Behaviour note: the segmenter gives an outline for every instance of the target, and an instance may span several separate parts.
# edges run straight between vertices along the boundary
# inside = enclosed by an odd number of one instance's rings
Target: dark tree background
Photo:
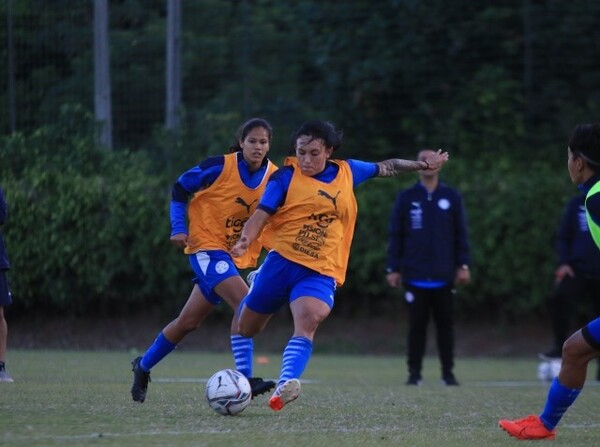
[[[575,191],[566,174],[565,142],[575,123],[599,120],[600,106],[600,2],[547,0],[481,1],[454,0],[296,1],[278,0],[182,1],[182,52],[183,120],[176,132],[164,131],[166,1],[123,0],[110,2],[111,72],[115,150],[110,155],[93,148],[93,3],[58,0],[21,0],[12,2],[14,85],[17,134],[10,134],[9,114],[8,27],[0,27],[0,179],[13,213],[5,231],[14,269],[10,277],[22,308],[74,309],[83,314],[100,306],[104,311],[125,312],[140,301],[159,305],[168,297],[174,308],[187,296],[189,271],[185,260],[168,245],[168,191],[176,176],[205,157],[226,151],[240,122],[252,116],[263,116],[275,127],[274,157],[278,162],[290,147],[289,136],[303,120],[317,118],[332,120],[346,132],[345,146],[340,156],[374,161],[391,157],[414,158],[419,147],[445,147],[453,157],[443,177],[465,194],[474,257],[473,284],[461,291],[463,316],[505,318],[544,310],[555,260],[553,238],[563,204]],[[347,285],[338,292],[338,306],[344,314],[385,312],[399,294],[387,288],[383,276],[388,218],[396,192],[416,180],[410,177],[373,181],[358,190],[360,213]],[[73,243],[73,236],[96,229],[100,244]],[[8,20],[8,0],[0,0],[0,16]],[[106,296],[121,304],[115,308],[104,302]]]

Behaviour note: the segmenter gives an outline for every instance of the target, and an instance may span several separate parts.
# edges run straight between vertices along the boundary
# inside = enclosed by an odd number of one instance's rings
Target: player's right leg
[[[577,398],[581,391],[585,382],[588,362],[600,355],[600,318],[597,318],[584,327],[573,334],[563,345],[561,370],[558,377],[554,379],[548,392],[545,407],[539,416],[534,415],[515,420],[500,420],[498,425],[512,436],[522,440],[555,439],[555,429],[564,414]]]
[[[172,352],[180,341],[189,333],[199,327],[213,308],[214,304],[210,302],[205,298],[196,283],[186,303],[177,318],[172,321],[161,331],[152,344],[146,351],[143,356],[138,357],[132,361],[133,381],[131,392],[133,400],[142,403],[145,401],[148,385],[150,381],[150,370],[165,357]]]
[[[240,276],[233,276],[228,278],[216,286],[215,290],[233,310],[233,316],[231,324],[231,347],[236,368],[240,372],[247,378],[251,386],[253,398],[269,391],[275,387],[275,382],[271,380],[264,380],[260,377],[254,377],[253,372],[254,345],[252,336],[248,336],[240,334],[239,327],[239,315],[241,302],[248,292],[248,286]]]
[[[429,297],[424,294],[427,292],[422,289],[405,284],[405,302],[408,309],[409,321],[407,333],[407,343],[408,347],[407,358],[407,363],[409,375],[406,385],[419,385],[423,382],[421,373],[423,358],[425,353],[427,336],[427,328],[429,319],[430,303]]]

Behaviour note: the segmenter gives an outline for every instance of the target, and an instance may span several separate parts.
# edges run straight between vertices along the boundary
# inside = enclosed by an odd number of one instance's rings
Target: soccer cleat
[[[269,391],[275,387],[275,382],[269,380],[265,381],[261,378],[257,377],[248,378],[251,388],[252,392],[252,398],[257,397],[255,396],[261,395]]]
[[[151,380],[150,377],[150,372],[146,372],[141,368],[140,363],[142,358],[141,356],[136,358],[132,362],[132,370],[134,374],[134,379],[133,384],[131,389],[131,393],[133,400],[142,403],[145,401],[148,385]]]
[[[556,435],[555,430],[548,430],[537,415],[530,415],[521,419],[509,420],[504,419],[499,421],[499,426],[510,435],[520,440],[554,440]]]
[[[406,385],[415,385],[417,386],[422,384],[422,378],[420,374],[416,373],[410,373],[409,376],[408,380],[406,381]]]
[[[459,382],[456,379],[453,373],[445,373],[442,378],[442,383],[446,385],[447,386],[459,386]]]
[[[10,375],[3,366],[0,370],[0,382],[9,383],[13,383],[14,381]]]
[[[543,353],[539,353],[538,356],[541,360],[550,361],[550,360],[561,359],[562,355],[562,349],[557,347]]]
[[[297,399],[300,393],[301,387],[300,381],[297,379],[291,379],[286,381],[276,389],[269,401],[269,405],[274,411],[278,411],[282,409],[285,405]]]

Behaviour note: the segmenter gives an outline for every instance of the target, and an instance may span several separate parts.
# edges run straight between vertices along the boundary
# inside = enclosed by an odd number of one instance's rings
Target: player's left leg
[[[454,317],[453,313],[454,293],[451,286],[445,286],[431,290],[431,303],[433,316],[436,329],[436,338],[439,358],[441,365],[441,379],[444,384],[448,386],[457,386],[459,384],[454,375]]]

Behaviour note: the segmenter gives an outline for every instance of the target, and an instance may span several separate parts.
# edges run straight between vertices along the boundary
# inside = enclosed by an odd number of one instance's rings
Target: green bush
[[[553,286],[553,272],[556,264],[555,235],[563,208],[570,196],[578,192],[569,181],[565,166],[560,166],[541,160],[524,163],[499,154],[483,154],[475,159],[452,159],[442,173],[442,180],[457,188],[463,195],[467,215],[472,256],[472,283],[459,289],[457,307],[460,315],[467,319],[480,317],[505,319],[545,310],[548,296]],[[374,180],[358,188],[359,213],[346,283],[338,292],[336,305],[345,313],[358,311],[371,312],[388,312],[392,300],[402,300],[400,292],[390,290],[385,280],[385,270],[389,222],[396,193],[416,182],[416,175],[407,175],[399,178]]]
[[[10,274],[16,307],[28,312],[68,312],[72,314],[122,314],[135,310],[159,307],[172,315],[189,293],[191,272],[184,256],[169,244],[168,202],[173,173],[158,172],[146,152],[111,151],[95,148],[93,122],[80,107],[67,106],[63,110],[58,124],[41,128],[28,135],[18,134],[1,139],[0,174],[10,210],[9,220],[4,230],[13,268]],[[514,157],[495,150],[470,158],[453,158],[442,174],[442,179],[463,193],[467,213],[472,254],[472,284],[460,289],[457,302],[459,313],[464,318],[488,317],[507,320],[545,309],[555,263],[554,236],[564,204],[576,190],[570,183],[564,166],[550,160],[522,161],[524,156]],[[376,179],[356,189],[359,213],[346,283],[336,294],[336,315],[368,315],[397,309],[400,293],[389,288],[385,280],[385,267],[389,220],[396,193],[416,181],[416,175],[407,175],[392,179]]]
[[[92,119],[77,107],[65,107],[59,125],[41,128],[30,135],[17,134],[3,139],[0,154],[0,174],[9,206],[9,220],[4,230],[12,266],[10,276],[16,307],[28,310],[68,311],[75,314],[98,312],[102,314],[122,313],[137,307],[169,301],[176,293],[185,294],[190,284],[184,279],[190,277],[185,259],[169,243],[169,221],[168,216],[169,182],[153,171],[146,154],[123,151],[109,151],[94,147]]]

